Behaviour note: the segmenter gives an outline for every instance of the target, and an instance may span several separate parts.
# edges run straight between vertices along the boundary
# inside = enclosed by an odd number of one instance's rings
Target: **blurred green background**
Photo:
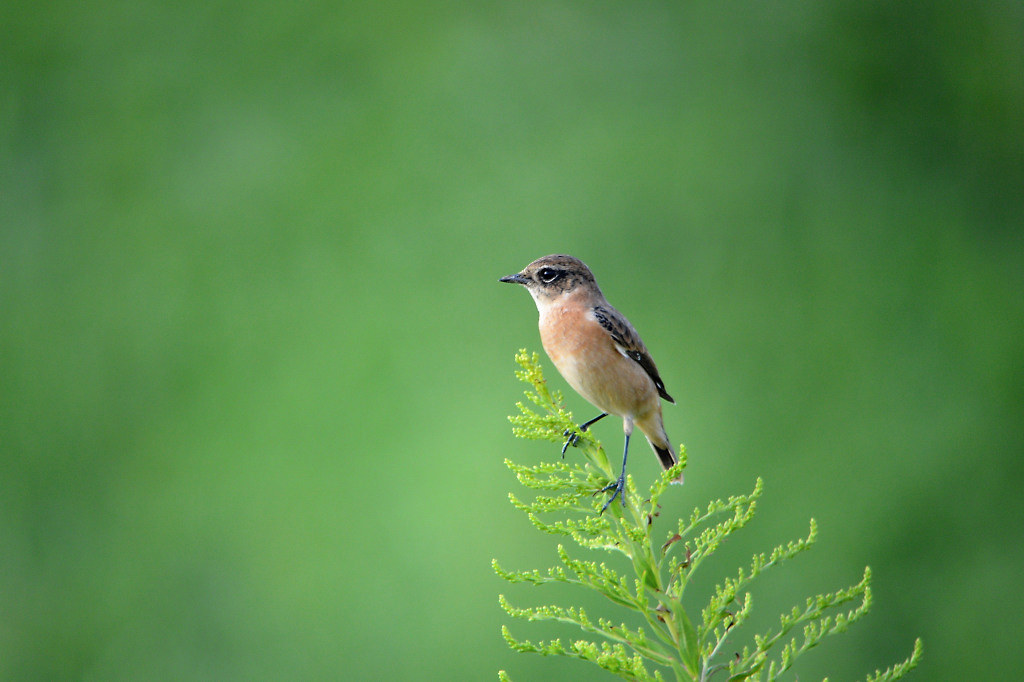
[[[488,565],[493,557],[510,569],[552,565],[554,541],[535,532],[505,499],[516,484],[502,461],[555,458],[558,446],[514,440],[506,419],[523,388],[513,377],[515,349],[540,349],[534,305],[525,292],[496,282],[541,254],[569,252],[591,265],[608,297],[641,330],[678,405],[665,408],[668,433],[690,451],[687,485],[667,499],[666,516],[751,487],[759,474],[768,488],[757,519],[706,566],[704,590],[754,553],[804,534],[811,515],[820,521],[820,545],[754,587],[763,626],[808,594],[848,586],[871,564],[877,602],[866,620],[807,656],[799,679],[856,679],[903,658],[922,635],[927,655],[914,680],[1002,678],[1019,668],[1024,552],[1024,8],[1019,2],[799,3],[142,3],[6,3],[0,11],[0,671],[2,679],[296,679],[489,680],[503,667],[517,680],[601,680],[591,665],[512,654],[500,637],[499,591],[521,606],[577,597],[502,583]],[[576,636],[574,631],[512,622],[518,637]],[[630,471],[645,486],[658,468],[644,445]],[[622,432],[609,421],[595,432],[616,452]],[[567,389],[568,404],[582,420],[595,411]]]

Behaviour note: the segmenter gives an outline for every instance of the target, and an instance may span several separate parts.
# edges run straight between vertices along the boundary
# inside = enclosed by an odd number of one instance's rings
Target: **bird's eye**
[[[538,273],[539,279],[544,283],[552,283],[561,276],[561,272],[552,268],[544,267]]]

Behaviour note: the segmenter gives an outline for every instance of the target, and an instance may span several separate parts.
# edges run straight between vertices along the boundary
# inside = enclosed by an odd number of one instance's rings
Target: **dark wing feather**
[[[613,308],[604,306],[594,306],[593,312],[596,319],[609,334],[614,342],[622,351],[625,355],[639,364],[653,381],[661,397],[674,404],[674,399],[668,394],[654,362],[636,331],[624,317]]]

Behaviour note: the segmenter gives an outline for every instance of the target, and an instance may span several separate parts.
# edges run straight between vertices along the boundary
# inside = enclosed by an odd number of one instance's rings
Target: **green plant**
[[[505,625],[501,633],[514,651],[573,657],[588,661],[627,680],[654,681],[669,679],[705,682],[723,671],[728,682],[774,680],[791,668],[798,657],[830,635],[840,633],[866,613],[871,606],[870,569],[866,567],[862,580],[849,588],[807,599],[805,604],[781,615],[777,626],[739,648],[732,643],[754,607],[747,586],[763,572],[808,549],[815,542],[817,531],[813,518],[807,537],[754,556],[749,565],[716,585],[696,620],[682,606],[686,592],[699,568],[730,534],[749,523],[764,486],[759,478],[750,493],[715,501],[673,524],[664,543],[655,541],[652,535],[661,497],[686,464],[685,450],[680,448],[680,463],[658,478],[643,497],[629,477],[623,504],[614,503],[601,515],[603,496],[594,494],[616,476],[599,442],[587,431],[581,433],[563,407],[561,393],[548,390],[537,355],[519,351],[517,376],[533,388],[525,393],[532,406],[517,402],[520,414],[510,417],[516,437],[561,442],[567,433],[576,433],[583,457],[526,467],[506,460],[520,483],[538,493],[528,502],[510,493],[510,500],[541,532],[569,538],[581,548],[623,556],[633,571],[629,579],[607,563],[574,558],[563,544],[556,548],[560,564],[545,571],[508,571],[493,561],[494,572],[511,583],[576,585],[598,592],[617,606],[640,615],[642,625],[631,628],[604,618],[592,619],[584,609],[552,605],[516,608],[502,594],[498,600],[509,616],[530,621],[554,621],[574,625],[598,640],[578,639],[566,645],[559,639],[543,642],[516,639]],[[919,638],[907,660],[867,678],[869,682],[894,681],[916,666],[923,651]],[[511,680],[505,671],[499,672],[500,680]]]

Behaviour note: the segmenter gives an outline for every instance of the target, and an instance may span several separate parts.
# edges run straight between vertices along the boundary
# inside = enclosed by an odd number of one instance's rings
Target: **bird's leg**
[[[579,440],[579,435],[568,429],[563,432],[563,436],[567,437],[566,441],[563,445],[561,452],[563,460],[567,449],[570,445],[575,447]],[[600,415],[582,424],[578,427],[581,432],[585,432],[590,426],[608,415],[608,413],[601,413]]]
[[[601,515],[617,496],[621,496],[622,505],[626,507],[626,502],[624,493],[626,470],[626,465],[628,454],[628,448],[631,433],[627,432],[625,435],[625,445],[624,449],[622,470],[618,479],[597,492],[606,492],[614,489],[613,493],[605,503],[600,512]]]

